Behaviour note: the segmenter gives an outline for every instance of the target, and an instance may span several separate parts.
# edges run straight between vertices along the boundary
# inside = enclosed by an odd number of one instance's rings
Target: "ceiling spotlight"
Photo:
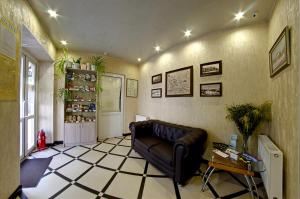
[[[65,40],[61,40],[60,43],[65,46],[69,43]]]
[[[57,18],[58,14],[57,15],[57,11],[50,9],[49,8],[48,13],[51,18]]]
[[[191,30],[187,30],[185,32],[184,30],[184,35],[187,39],[188,38],[191,36]]]
[[[155,51],[159,52],[161,50],[160,46],[156,45],[158,46],[153,47],[155,48]]]
[[[238,12],[239,13],[235,14],[235,18],[233,18],[237,21],[238,21],[244,17],[244,12],[240,12],[242,11]]]
[[[139,61],[137,62],[141,62],[141,58],[136,59]]]

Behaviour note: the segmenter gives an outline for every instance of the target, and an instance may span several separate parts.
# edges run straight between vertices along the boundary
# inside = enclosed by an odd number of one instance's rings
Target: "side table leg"
[[[251,194],[252,199],[254,199],[254,196],[251,183],[248,176],[246,175],[244,175],[245,178],[247,182],[249,189],[249,190]]]
[[[211,167],[209,167],[206,172],[204,176],[203,177],[203,182],[205,180],[205,181],[203,184],[202,188],[201,189],[202,193],[203,192],[205,188],[207,183],[208,183],[209,179],[214,171],[215,169],[216,168],[212,168],[211,171],[209,171]],[[206,181],[205,178],[205,176],[208,175],[206,179]]]
[[[254,185],[257,196],[258,199],[259,197],[259,195],[257,187],[255,182],[252,176],[251,177],[252,182]]]

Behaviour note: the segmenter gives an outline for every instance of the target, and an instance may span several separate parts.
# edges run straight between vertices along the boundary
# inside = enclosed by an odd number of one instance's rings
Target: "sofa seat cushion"
[[[173,166],[173,144],[171,143],[166,142],[162,142],[158,144],[151,147],[150,149],[150,153],[151,153],[156,157],[167,164],[168,165]]]
[[[135,144],[139,146],[140,147],[145,148],[149,151],[150,148],[156,145],[161,143],[162,141],[162,140],[156,137],[152,136],[144,136],[140,137],[136,139],[135,140]]]

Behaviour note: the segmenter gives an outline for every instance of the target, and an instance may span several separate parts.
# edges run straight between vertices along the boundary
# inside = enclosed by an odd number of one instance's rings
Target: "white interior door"
[[[111,74],[105,73],[101,78],[101,82],[102,92],[100,92],[98,97],[100,102],[98,114],[98,138],[107,138],[111,137],[122,136],[124,131],[123,127],[124,121],[124,105],[123,101],[124,97],[124,75]]]
[[[36,140],[36,100],[36,70],[37,68],[36,63],[33,59],[26,55],[22,55],[21,61],[20,74],[20,157],[22,158],[32,151],[35,146]]]

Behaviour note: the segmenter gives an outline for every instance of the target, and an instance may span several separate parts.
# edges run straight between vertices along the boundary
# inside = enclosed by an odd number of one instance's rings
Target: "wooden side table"
[[[229,158],[224,158],[216,154],[215,154],[211,156],[211,159],[208,164],[209,165],[203,177],[203,183],[201,191],[202,190],[203,192],[211,176],[216,169],[227,171],[232,173],[239,174],[244,176],[247,182],[249,190],[251,194],[251,197],[254,198],[254,196],[251,182],[252,180],[253,185],[254,185],[257,196],[258,199],[259,197],[257,187],[253,178],[254,174],[253,170],[252,169],[250,164],[250,166],[240,160],[234,160],[228,157]]]

